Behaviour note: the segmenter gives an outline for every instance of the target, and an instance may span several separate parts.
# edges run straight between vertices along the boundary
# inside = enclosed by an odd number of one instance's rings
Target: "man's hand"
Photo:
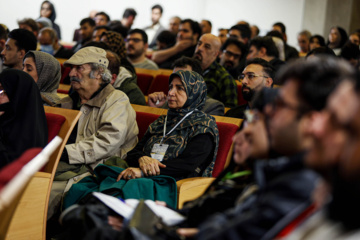
[[[148,95],[148,104],[150,107],[154,107],[159,108],[163,106],[166,102],[167,96],[162,92],[155,92]]]
[[[182,236],[186,237],[190,237],[191,238],[195,236],[199,231],[197,228],[179,228],[178,230],[177,228],[177,233]]]
[[[139,166],[140,168],[143,172],[145,176],[155,176],[160,174],[160,168],[165,168],[166,166],[159,161],[150,157],[146,156],[142,156],[144,157],[139,158]]]
[[[132,168],[130,167],[126,169],[121,172],[118,176],[117,181],[118,181],[123,178],[124,179],[131,180],[129,179],[141,178],[141,170],[138,168]]]
[[[188,39],[178,40],[175,45],[175,47],[179,53],[180,52],[183,51],[188,48],[192,46],[193,44],[193,39],[191,38]]]

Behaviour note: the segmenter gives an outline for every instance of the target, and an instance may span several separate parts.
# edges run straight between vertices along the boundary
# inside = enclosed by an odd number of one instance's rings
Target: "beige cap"
[[[106,67],[107,68],[109,63],[108,59],[106,57],[106,51],[100,48],[96,47],[86,47],[79,50],[74,54],[73,54],[71,58],[64,62],[64,65],[81,65],[89,63],[97,63],[102,65]]]

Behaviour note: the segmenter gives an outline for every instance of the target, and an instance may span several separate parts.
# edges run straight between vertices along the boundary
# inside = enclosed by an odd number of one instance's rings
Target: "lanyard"
[[[233,173],[228,172],[223,178],[222,180],[233,179],[239,177],[250,175],[252,172],[247,170],[245,171],[238,172],[231,174]]]
[[[186,114],[174,127],[175,128],[173,128],[166,134],[165,135],[166,131],[166,125],[167,121],[167,117],[166,115],[163,131],[163,136],[160,142],[160,146],[162,144],[163,140],[165,137],[165,136],[169,135],[172,131],[176,129],[176,127],[184,121],[187,117],[193,113],[196,109]]]

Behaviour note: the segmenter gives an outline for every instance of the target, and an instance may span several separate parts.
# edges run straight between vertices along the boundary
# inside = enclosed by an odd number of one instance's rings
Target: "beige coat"
[[[119,156],[125,158],[127,152],[131,150],[137,143],[138,128],[136,120],[136,114],[134,110],[131,106],[128,98],[123,92],[114,89],[112,85],[108,84],[100,93],[81,106],[80,110],[82,114],[79,120],[76,143],[66,145],[66,149],[69,157],[69,164],[89,164],[93,169],[100,163],[112,156]],[[71,109],[73,105],[72,99],[66,96],[60,103],[62,108],[67,108]]]

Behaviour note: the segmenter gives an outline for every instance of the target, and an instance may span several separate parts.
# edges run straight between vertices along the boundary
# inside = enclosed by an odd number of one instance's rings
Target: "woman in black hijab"
[[[37,86],[32,77],[23,71],[12,69],[5,69],[0,75],[0,169],[17,158],[27,149],[37,147],[45,147],[48,141],[48,135],[46,118],[41,97]]]

